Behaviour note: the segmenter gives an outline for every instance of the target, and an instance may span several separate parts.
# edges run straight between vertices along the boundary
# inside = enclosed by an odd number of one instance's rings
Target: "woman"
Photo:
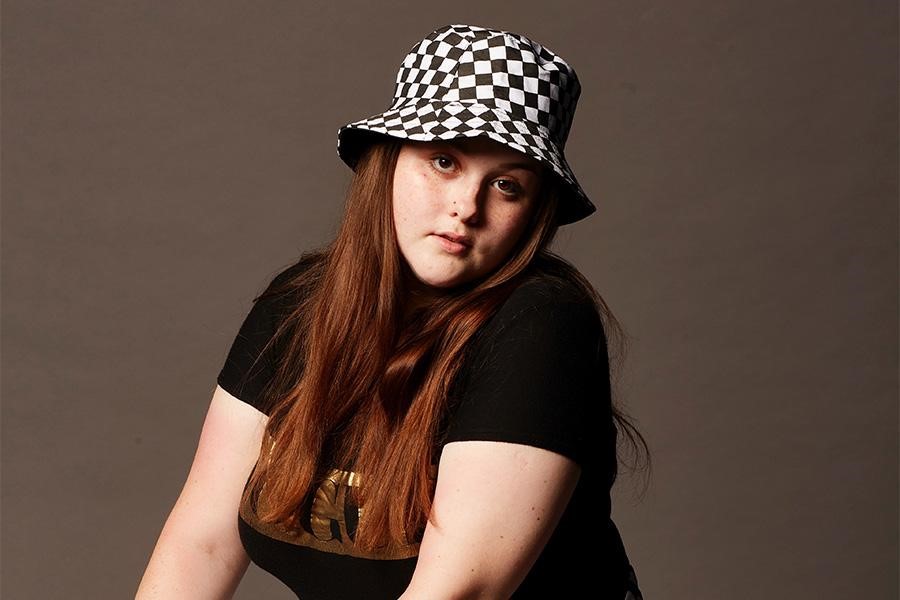
[[[278,577],[304,600],[347,599],[553,598],[558,597],[640,598],[637,582],[610,513],[609,491],[617,472],[617,423],[633,444],[640,435],[611,403],[606,332],[619,329],[599,296],[574,267],[548,250],[557,228],[595,212],[562,155],[581,85],[571,67],[548,49],[518,34],[468,25],[451,25],[435,30],[411,49],[398,73],[393,104],[387,111],[340,128],[337,153],[354,171],[341,226],[331,245],[308,253],[274,277],[247,315],[223,365],[187,482],[164,527],[138,590],[138,598],[230,598],[251,560]]]

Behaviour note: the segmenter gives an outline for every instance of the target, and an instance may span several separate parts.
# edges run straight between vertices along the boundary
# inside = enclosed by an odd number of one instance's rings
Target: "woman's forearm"
[[[174,600],[184,599],[199,600],[224,600],[231,599],[249,564],[245,553],[228,553],[207,544],[184,538],[164,528],[150,559],[135,596],[136,600],[155,600],[159,599]]]
[[[218,600],[231,598],[249,564],[249,559],[240,540],[237,520],[242,490],[257,458],[265,424],[265,416],[217,386],[205,420],[192,466],[181,493],[165,523],[137,591],[136,600],[166,599],[170,600],[189,599]]]

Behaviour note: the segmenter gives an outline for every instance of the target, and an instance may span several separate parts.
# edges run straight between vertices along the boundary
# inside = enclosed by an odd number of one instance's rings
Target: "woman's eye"
[[[505,179],[496,180],[498,184],[505,184],[499,188],[501,192],[507,195],[513,196],[517,195],[522,191],[520,187],[513,180]]]
[[[437,165],[437,170],[441,171],[445,171],[451,167],[453,163],[452,159],[446,156],[440,155],[432,158],[431,163],[433,165]]]

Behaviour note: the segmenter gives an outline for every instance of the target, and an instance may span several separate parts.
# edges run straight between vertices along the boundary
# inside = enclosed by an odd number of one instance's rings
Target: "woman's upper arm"
[[[546,449],[514,443],[472,440],[445,444],[441,456],[431,516],[425,529],[414,574],[402,600],[435,599],[508,598],[522,582],[551,536],[576,486],[581,469],[572,459]]]
[[[607,354],[601,319],[593,303],[579,296],[559,295],[556,287],[540,282],[518,288],[484,329],[472,350],[453,389],[452,411],[442,442],[432,512],[421,541],[416,568],[403,600],[508,599],[525,579],[556,528],[574,492],[583,466],[593,460],[598,443],[604,446],[612,440],[597,440],[596,425],[608,421],[609,397]]]
[[[247,479],[257,459],[267,419],[266,415],[232,395],[217,384],[204,421],[195,455],[186,482],[165,526],[169,534],[178,536],[186,542],[197,544],[208,552],[229,562],[242,563],[245,569],[247,560],[238,535],[237,520],[240,498]]]

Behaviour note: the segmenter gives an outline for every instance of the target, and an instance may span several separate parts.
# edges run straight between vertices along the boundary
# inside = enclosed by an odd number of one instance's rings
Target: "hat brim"
[[[485,136],[536,159],[550,169],[563,183],[557,215],[558,224],[563,225],[580,220],[595,212],[596,208],[584,192],[568,164],[564,154],[549,138],[546,130],[528,121],[516,118],[505,110],[474,101],[450,101],[418,100],[345,125],[338,130],[338,155],[351,169],[355,169],[362,152],[380,136],[421,141],[446,140],[467,137]]]

